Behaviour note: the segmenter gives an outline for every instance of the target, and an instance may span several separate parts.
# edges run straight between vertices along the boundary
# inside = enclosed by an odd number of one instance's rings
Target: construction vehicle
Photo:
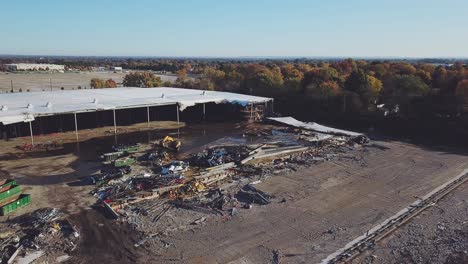
[[[181,141],[175,139],[169,136],[166,136],[165,138],[161,140],[159,144],[160,144],[161,147],[174,150],[177,151],[180,149],[181,145]]]

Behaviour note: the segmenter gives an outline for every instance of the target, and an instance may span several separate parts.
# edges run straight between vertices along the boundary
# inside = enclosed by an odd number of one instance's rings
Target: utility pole
[[[52,82],[50,77],[50,88],[52,92]]]
[[[13,80],[11,80],[11,92],[13,92]]]

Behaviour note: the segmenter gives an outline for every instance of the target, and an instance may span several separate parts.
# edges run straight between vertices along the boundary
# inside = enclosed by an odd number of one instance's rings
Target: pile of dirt
[[[105,215],[101,214],[101,210],[87,210],[72,217],[80,230],[81,238],[79,246],[73,253],[69,263],[134,263],[138,256],[134,244],[136,241],[136,232],[129,228],[128,224],[121,222],[108,219]]]

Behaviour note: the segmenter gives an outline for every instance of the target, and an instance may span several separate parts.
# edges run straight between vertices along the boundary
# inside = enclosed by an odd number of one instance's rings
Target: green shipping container
[[[0,180],[0,192],[3,192],[6,187],[7,189],[7,187],[12,185],[16,185],[16,181],[14,180],[9,179],[7,180]]]
[[[0,207],[0,215],[3,216],[13,212],[20,208],[30,204],[30,195],[28,194],[21,194],[18,199],[8,204],[4,205]]]
[[[10,185],[6,190],[0,193],[0,204],[2,200],[6,199],[11,196],[17,194],[21,192],[21,187],[18,185]]]

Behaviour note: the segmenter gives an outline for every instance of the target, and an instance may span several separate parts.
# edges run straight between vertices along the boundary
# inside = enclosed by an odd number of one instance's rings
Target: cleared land
[[[28,90],[35,91],[50,90],[51,86],[53,90],[60,90],[62,86],[65,89],[77,89],[80,85],[83,89],[90,87],[90,80],[93,78],[112,79],[119,84],[121,84],[126,73],[118,72],[117,73],[111,72],[76,72],[54,73],[39,73],[35,72],[11,73],[0,72],[0,92],[11,91],[11,82],[13,82],[13,87],[16,92],[21,88],[24,93]],[[164,81],[174,81],[178,78],[176,76],[162,75],[157,75]]]
[[[286,263],[316,263],[354,238],[364,233],[372,227],[414,201],[415,197],[423,195],[456,175],[467,166],[468,158],[463,155],[449,153],[443,150],[430,150],[409,144],[398,142],[377,142],[380,147],[367,149],[354,154],[364,155],[365,167],[352,162],[344,161],[327,162],[286,175],[277,175],[258,185],[256,187],[287,202],[272,204],[244,212],[228,221],[215,221],[209,224],[172,235],[164,241],[176,245],[160,252],[162,256],[152,260],[167,261],[174,260],[192,263],[268,263],[278,255]],[[152,247],[149,252],[156,249]]]
[[[432,207],[428,209],[410,221],[404,226],[393,233],[353,260],[352,263],[459,263],[468,263],[468,193],[467,191],[468,183],[465,183],[449,194]]]

